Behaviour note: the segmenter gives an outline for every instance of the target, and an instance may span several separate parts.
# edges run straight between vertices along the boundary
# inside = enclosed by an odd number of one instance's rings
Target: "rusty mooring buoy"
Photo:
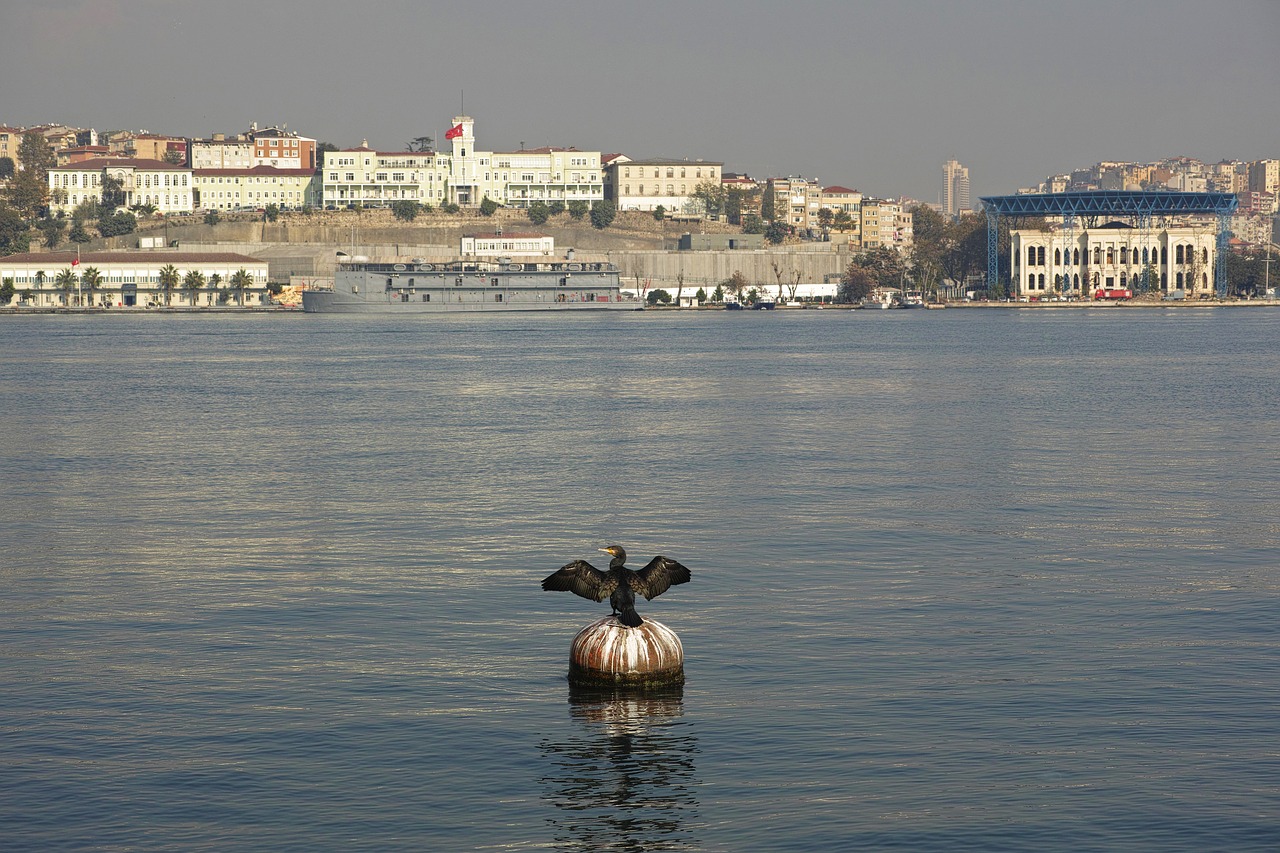
[[[570,682],[577,685],[654,687],[682,684],[684,680],[682,644],[678,636],[664,625],[646,617],[640,626],[628,628],[620,623],[614,615],[593,622],[578,633],[571,644],[569,674]]]

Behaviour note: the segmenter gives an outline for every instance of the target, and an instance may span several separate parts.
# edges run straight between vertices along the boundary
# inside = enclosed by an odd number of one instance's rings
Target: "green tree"
[[[0,156],[0,180],[6,180],[12,177],[15,173],[15,163],[13,159],[7,156]]]
[[[699,205],[704,214],[709,217],[718,216],[724,208],[726,196],[726,190],[722,183],[714,178],[706,178],[696,184],[691,196]]]
[[[214,302],[214,295],[218,293],[219,288],[222,282],[221,274],[215,273],[208,278],[207,286],[210,292],[210,303]],[[221,295],[217,301],[222,301]]]
[[[651,214],[656,221],[662,221],[665,219],[666,211],[664,205],[658,205]]]
[[[66,268],[58,273],[54,280],[55,286],[63,293],[63,304],[65,305],[69,303],[70,292],[77,287],[78,277],[72,268]]]
[[[765,221],[758,214],[749,214],[742,218],[742,230],[744,234],[764,234],[766,229]]]
[[[33,131],[23,134],[18,150],[18,161],[22,167],[9,181],[6,195],[11,206],[25,219],[34,220],[47,206],[49,197],[48,172],[57,162],[53,150],[41,134]]]
[[[101,217],[98,221],[98,230],[102,237],[118,236],[135,232],[137,221],[133,214],[125,211],[121,212]]]
[[[204,214],[203,221],[206,226],[216,226],[220,221],[220,216],[217,210],[211,209]]]
[[[423,152],[430,151],[434,141],[433,137],[429,136],[419,136],[407,143],[408,151],[413,152]]]
[[[730,224],[737,226],[743,225],[742,214],[746,193],[741,187],[732,187],[727,190],[725,196],[725,212],[727,220]]]
[[[593,226],[598,229],[602,230],[608,227],[614,220],[616,213],[615,203],[610,200],[602,200],[597,202],[591,207],[590,214],[590,218]]]
[[[838,297],[841,302],[850,303],[858,302],[867,297],[876,286],[876,278],[874,272],[854,261],[850,261],[842,275],[838,292]]]
[[[775,219],[776,220],[769,221],[765,228],[764,233],[765,239],[770,243],[774,245],[779,245],[783,243],[790,232],[790,228],[784,223]]]
[[[230,287],[238,293],[239,304],[243,307],[245,298],[245,291],[251,287],[253,283],[253,276],[242,268],[233,274],[230,280]]]
[[[871,272],[875,280],[875,286],[887,289],[898,289],[903,283],[906,270],[906,263],[904,257],[893,249],[883,246],[879,246],[864,251],[854,256],[853,263]]]
[[[205,286],[206,282],[205,276],[199,270],[189,270],[186,274],[183,280],[183,285],[190,293],[191,303],[193,307],[197,305],[197,295],[199,290]]]
[[[100,216],[113,215],[118,208],[124,206],[126,201],[126,195],[122,180],[104,173],[102,180],[101,189]]]
[[[567,208],[570,218],[576,221],[584,218],[589,210],[589,204],[583,200],[574,200],[567,203]]]
[[[8,207],[0,206],[0,255],[11,254],[28,251],[30,244],[30,230],[27,223],[17,211]]]
[[[552,217],[558,216],[566,212],[566,208],[565,203],[560,200],[555,200],[549,203],[548,208],[549,212]]]
[[[410,200],[398,200],[391,203],[391,209],[394,217],[399,221],[410,222],[414,221],[422,210],[422,205],[418,202]]]
[[[486,217],[491,217],[500,207],[499,203],[491,199],[486,195],[482,200],[480,207],[481,214]]]
[[[275,204],[269,204],[264,209],[264,220],[273,223],[279,220],[280,210],[279,206]]]
[[[84,290],[88,291],[88,305],[94,304],[94,293],[101,289],[103,282],[103,277],[101,272],[96,267],[90,266],[85,268],[81,275],[81,284]]]
[[[660,303],[666,305],[671,303],[672,299],[671,295],[665,289],[656,289],[649,291],[646,297],[647,302],[651,307]]]
[[[160,287],[165,295],[165,304],[167,308],[171,303],[172,290],[176,289],[180,281],[180,276],[179,272],[175,266],[171,264],[167,264],[159,270],[159,281]]]
[[[16,291],[13,277],[4,277],[0,284],[0,306],[7,306],[11,302]]]
[[[72,220],[72,225],[68,235],[69,240],[76,243],[88,243],[93,239],[85,227],[83,220],[77,218]]]
[[[761,218],[767,222],[771,222],[775,220],[776,216],[776,201],[774,185],[770,181],[762,191],[761,204]]]
[[[527,211],[527,216],[530,222],[536,225],[543,225],[549,218],[549,210],[544,201],[537,200],[530,205]]]
[[[163,162],[172,165],[184,165],[186,161],[186,157],[183,151],[176,148],[167,148],[162,157]]]
[[[741,299],[742,294],[749,284],[744,274],[739,271],[735,271],[724,283],[724,288],[738,299]]]

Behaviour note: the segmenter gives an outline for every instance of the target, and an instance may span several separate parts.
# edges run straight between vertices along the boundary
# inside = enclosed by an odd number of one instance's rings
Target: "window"
[[[1038,257],[1037,266],[1045,266],[1045,247],[1038,247],[1037,253]]]
[[[1183,246],[1180,244],[1175,247],[1175,262],[1180,264],[1183,263]],[[1179,284],[1181,283],[1180,279],[1181,277],[1179,274]]]

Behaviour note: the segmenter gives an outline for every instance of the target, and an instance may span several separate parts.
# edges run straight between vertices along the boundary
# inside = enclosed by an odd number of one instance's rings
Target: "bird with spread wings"
[[[643,568],[637,571],[625,568],[626,552],[621,546],[614,545],[600,550],[611,555],[609,570],[601,571],[585,560],[574,560],[543,580],[542,587],[544,591],[568,591],[585,598],[599,602],[608,597],[615,616],[627,627],[638,627],[644,622],[634,608],[635,594],[641,595],[649,601],[666,591],[670,586],[688,582],[691,578],[691,571],[679,562],[663,556],[656,556]]]

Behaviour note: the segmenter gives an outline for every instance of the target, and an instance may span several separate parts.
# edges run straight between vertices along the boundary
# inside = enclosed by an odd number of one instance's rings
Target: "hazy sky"
[[[439,141],[462,106],[475,119],[478,148],[499,151],[553,145],[647,157],[703,158],[758,178],[797,174],[879,195],[939,200],[942,161],[954,157],[970,168],[973,196],[1009,193],[1056,173],[1106,160],[1149,161],[1181,154],[1207,160],[1280,158],[1280,0],[1059,0],[1052,2],[989,0],[745,0],[741,2],[537,0],[440,3],[407,0],[0,0],[0,125],[51,123],[201,137],[275,124],[344,148],[367,142],[381,151],[403,151],[410,139],[428,134]]]

